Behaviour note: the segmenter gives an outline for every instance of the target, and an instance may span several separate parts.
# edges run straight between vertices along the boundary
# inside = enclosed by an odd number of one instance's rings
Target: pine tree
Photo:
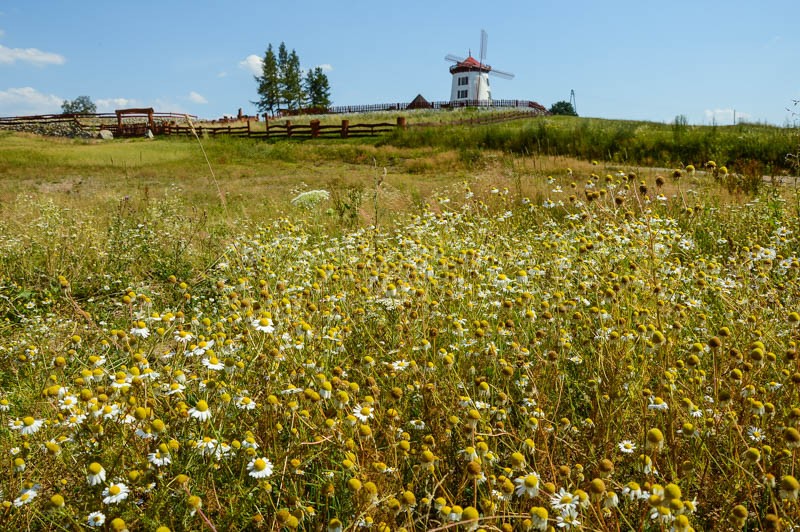
[[[261,112],[273,114],[282,109],[297,110],[307,106],[318,108],[326,108],[330,106],[330,87],[328,79],[321,67],[309,69],[305,76],[301,70],[299,57],[294,49],[290,51],[282,41],[275,54],[272,44],[269,44],[263,62],[261,76],[255,76],[258,87],[259,100],[254,103]]]
[[[258,93],[260,96],[259,102],[252,102],[256,105],[260,112],[274,114],[275,110],[279,107],[281,94],[281,89],[280,85],[281,81],[277,58],[271,44],[269,44],[264,59],[262,67],[262,75],[254,77],[258,84]]]
[[[288,109],[295,110],[302,107],[305,99],[302,83],[302,75],[299,57],[293,49],[289,54],[282,73],[283,85],[283,99],[287,105]]]
[[[279,103],[278,107],[280,108],[282,103],[285,107],[289,107],[286,103],[286,96],[287,92],[286,87],[286,72],[288,67],[289,55],[285,42],[281,42],[278,48],[277,61],[279,84]]]
[[[305,88],[307,95],[307,101],[309,108],[326,109],[331,105],[330,94],[330,87],[328,79],[321,67],[308,70],[305,80]]]

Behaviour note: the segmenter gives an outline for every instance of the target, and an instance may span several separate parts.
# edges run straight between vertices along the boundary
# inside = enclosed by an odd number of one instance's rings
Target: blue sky
[[[583,116],[668,122],[684,114],[692,124],[731,124],[735,112],[738,118],[782,125],[794,122],[788,109],[800,96],[800,3],[796,0],[697,0],[649,1],[530,0],[483,2],[469,0],[403,1],[356,0],[256,1],[130,1],[0,0],[0,116],[60,112],[60,101],[88,94],[103,112],[117,108],[153,106],[158,111],[186,112],[207,118],[256,110],[249,102],[258,98],[251,68],[256,67],[269,42],[276,46],[282,41],[297,51],[304,69],[322,65],[330,80],[334,106],[409,101],[419,93],[431,101],[449,99],[451,80],[445,54],[466,55],[471,48],[476,56],[482,28],[488,32],[487,63],[516,75],[513,80],[493,79],[493,98],[532,99],[548,107],[575,92],[578,112]]]

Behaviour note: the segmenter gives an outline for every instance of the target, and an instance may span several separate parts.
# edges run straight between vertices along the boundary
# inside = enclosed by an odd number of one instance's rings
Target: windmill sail
[[[453,79],[451,94],[451,101],[491,101],[491,93],[488,75],[493,75],[505,79],[513,79],[514,74],[504,71],[495,69],[486,63],[486,59],[488,44],[488,33],[482,29],[481,33],[479,53],[477,61],[470,53],[466,59],[452,54],[445,55],[445,60],[455,63],[450,69]]]

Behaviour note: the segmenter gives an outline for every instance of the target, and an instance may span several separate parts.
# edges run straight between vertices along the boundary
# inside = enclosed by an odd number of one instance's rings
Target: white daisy
[[[106,504],[115,504],[120,502],[127,498],[129,494],[129,489],[124,483],[118,482],[120,483],[111,483],[107,488],[103,490],[102,495],[104,496],[103,503]]]
[[[94,486],[100,484],[106,480],[106,472],[102,465],[96,462],[92,462],[88,468],[87,481],[90,486]]]
[[[353,414],[357,418],[362,422],[366,422],[374,416],[373,410],[371,406],[366,405],[362,407],[359,403],[354,407]]]
[[[515,479],[514,481],[516,485],[515,494],[518,496],[526,495],[529,499],[537,496],[539,491],[539,485],[540,481],[538,475],[534,472],[533,472],[525,476],[521,476]]]
[[[258,331],[263,332],[270,334],[274,332],[274,324],[271,318],[265,317],[261,317],[263,318],[256,319],[251,322],[252,326]]]
[[[154,452],[148,454],[147,457],[149,462],[158,467],[170,464],[171,462],[171,457],[169,452],[163,452],[160,448]]]
[[[197,419],[202,422],[209,420],[212,416],[211,412],[209,409],[208,403],[204,400],[199,400],[194,407],[189,409],[189,413],[193,418]]]
[[[101,512],[97,511],[89,514],[87,521],[88,525],[92,527],[101,527],[105,522],[106,516]]]
[[[633,441],[627,439],[622,441],[617,445],[620,451],[626,454],[630,454],[634,452],[637,446]]]
[[[272,475],[273,469],[273,464],[266,458],[261,458],[253,459],[247,466],[247,468],[251,477],[259,479],[263,478],[267,478]]]
[[[38,490],[34,487],[23,490],[19,496],[15,499],[13,503],[15,507],[20,507],[31,502],[38,494]]]
[[[256,408],[256,403],[251,398],[246,396],[236,398],[236,404],[237,408],[244,410],[252,410]]]

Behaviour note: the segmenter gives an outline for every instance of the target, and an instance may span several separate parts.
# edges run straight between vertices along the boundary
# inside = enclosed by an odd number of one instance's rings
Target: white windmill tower
[[[488,36],[485,30],[481,30],[481,37],[479,59],[477,60],[469,54],[467,58],[464,58],[450,54],[445,57],[446,60],[455,63],[449,70],[453,77],[452,81],[450,102],[455,103],[460,103],[468,105],[490,104],[492,99],[489,78],[489,74],[505,79],[513,79],[514,74],[498,70],[485,63]]]

